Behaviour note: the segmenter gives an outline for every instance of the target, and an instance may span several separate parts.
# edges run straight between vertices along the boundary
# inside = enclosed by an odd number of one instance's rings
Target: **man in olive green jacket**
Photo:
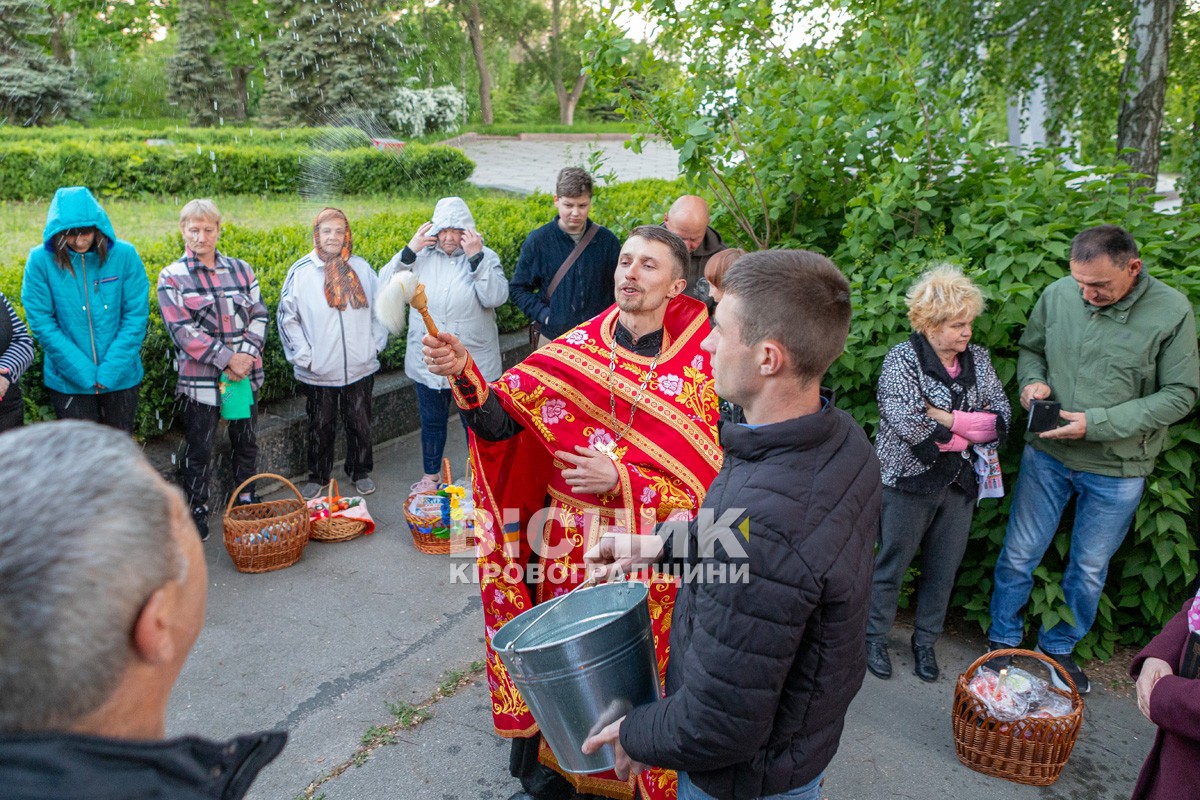
[[[1062,403],[1060,427],[1038,434],[1028,433],[1003,547],[995,568],[989,637],[993,649],[1019,646],[1025,632],[1022,614],[1033,584],[1032,575],[1053,540],[1065,504],[1076,495],[1076,509],[1068,562],[1061,585],[1073,619],[1039,631],[1038,649],[1066,668],[1082,694],[1090,690],[1088,679],[1072,658],[1072,650],[1094,623],[1110,560],[1126,535],[1169,426],[1189,413],[1200,392],[1200,359],[1197,354],[1196,326],[1191,304],[1184,295],[1145,273],[1133,236],[1117,226],[1105,225],[1080,232],[1073,240],[1070,255],[1071,274],[1050,285],[1038,300],[1021,339],[1017,370],[1021,405],[1029,410],[1031,400],[1052,399]],[[1053,669],[1054,683],[1066,688]]]

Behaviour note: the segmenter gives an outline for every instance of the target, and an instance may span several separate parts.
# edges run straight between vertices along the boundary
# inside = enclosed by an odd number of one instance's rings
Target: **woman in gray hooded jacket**
[[[460,197],[445,197],[437,202],[431,221],[422,224],[407,246],[380,271],[380,287],[386,287],[398,270],[411,270],[426,288],[428,310],[439,329],[456,334],[471,353],[486,380],[497,380],[502,372],[498,330],[495,309],[506,302],[510,291],[497,253],[484,246],[468,206]],[[447,435],[447,421],[453,401],[447,378],[431,374],[423,359],[421,341],[427,330],[420,313],[408,310],[405,373],[416,385],[421,424],[424,477],[413,486],[413,492],[433,490],[436,486]],[[381,294],[379,316],[386,321],[404,318],[385,306],[387,295]],[[395,333],[400,326],[390,323]]]

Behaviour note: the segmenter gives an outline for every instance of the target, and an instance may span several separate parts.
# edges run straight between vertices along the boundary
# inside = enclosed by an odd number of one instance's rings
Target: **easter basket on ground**
[[[1083,701],[1069,675],[1058,665],[1040,653],[1018,649],[1004,649],[983,654],[957,679],[952,710],[952,727],[956,754],[961,763],[980,773],[1026,785],[1046,786],[1055,782],[1073,749],[1082,724]],[[1038,659],[1057,672],[1070,689],[1069,693],[1048,685],[1042,685],[1027,692],[1024,686],[1006,685],[1007,668],[998,673],[980,667],[989,660],[1007,656],[1020,656]],[[1020,695],[1036,693],[1041,702],[1033,703]],[[1022,678],[1021,684],[1032,683],[1026,678]]]
[[[405,504],[405,518],[409,525],[415,547],[421,552],[431,554],[444,554],[463,551],[474,547],[474,509],[469,478],[461,483],[453,483],[448,459],[443,459],[441,481],[435,491],[414,493],[407,498]]]
[[[362,535],[372,533],[376,526],[368,510],[364,499],[360,497],[344,497],[339,495],[337,481],[331,481],[325,494],[308,501],[307,505],[310,513],[311,539],[327,543],[348,541]]]
[[[230,495],[223,522],[225,547],[237,569],[242,572],[261,573],[285,568],[299,560],[308,541],[310,532],[309,513],[302,495],[290,481],[279,475],[264,473],[249,478]],[[278,480],[297,495],[293,498],[234,506],[234,502],[241,491],[252,482],[264,478]]]

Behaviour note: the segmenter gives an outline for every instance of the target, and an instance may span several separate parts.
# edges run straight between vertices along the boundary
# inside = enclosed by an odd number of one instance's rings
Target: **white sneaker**
[[[361,497],[375,492],[377,487],[373,481],[369,477],[365,477],[354,482],[354,485],[357,492]]]

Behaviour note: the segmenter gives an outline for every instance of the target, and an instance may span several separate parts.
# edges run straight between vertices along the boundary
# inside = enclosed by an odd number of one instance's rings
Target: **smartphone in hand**
[[[1059,426],[1061,406],[1061,402],[1050,400],[1032,400],[1030,404],[1027,431],[1037,433],[1052,430]]]

